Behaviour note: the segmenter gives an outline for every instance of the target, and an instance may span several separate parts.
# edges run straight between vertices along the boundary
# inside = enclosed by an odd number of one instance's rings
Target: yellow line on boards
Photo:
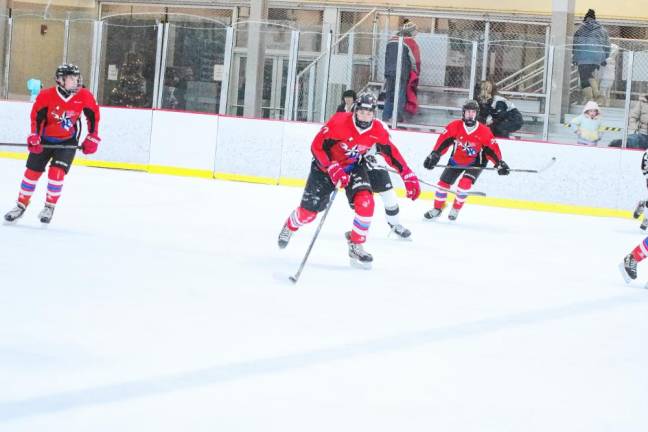
[[[278,185],[296,187],[302,187],[306,184],[304,179],[287,178],[283,177],[278,178],[218,172],[214,173],[210,170],[121,162],[99,161],[82,158],[76,158],[74,164],[83,166],[142,171],[157,174],[183,176],[201,178],[213,178],[221,180],[244,182],[271,185]],[[605,217],[632,218],[632,212],[627,210],[591,207],[565,204],[531,201],[503,198],[475,196],[469,196],[468,201],[474,204],[495,207],[539,211],[557,213]],[[0,158],[25,160],[27,156],[27,152],[0,152]],[[434,192],[424,191],[421,195],[422,199],[434,200]],[[395,190],[399,196],[404,197],[406,192],[402,189]]]

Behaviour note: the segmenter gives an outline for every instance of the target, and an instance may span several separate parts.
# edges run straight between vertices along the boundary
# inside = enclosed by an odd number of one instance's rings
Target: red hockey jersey
[[[57,142],[68,140],[77,134],[79,125],[77,125],[82,112],[86,116],[88,132],[98,134],[98,126],[100,118],[99,108],[95,99],[91,92],[84,88],[80,88],[77,92],[65,98],[56,86],[41,91],[34,102],[31,113],[31,132],[40,134],[44,139]]]
[[[370,128],[363,130],[359,129],[355,124],[352,112],[345,113],[341,112],[333,115],[321,129],[312,142],[311,151],[319,167],[324,170],[334,161],[338,162],[347,172],[362,159],[360,158],[375,145],[378,152],[383,156],[387,163],[401,173],[408,166],[396,146],[392,143],[387,129],[381,121],[375,119]]]
[[[490,129],[486,126],[478,122],[476,128],[471,132],[469,132],[461,119],[453,121],[446,126],[446,130],[438,137],[434,150],[444,155],[450,147],[453,147],[450,159],[450,164],[465,165],[467,166],[480,164],[483,155],[494,164],[497,165],[501,159],[501,151]]]

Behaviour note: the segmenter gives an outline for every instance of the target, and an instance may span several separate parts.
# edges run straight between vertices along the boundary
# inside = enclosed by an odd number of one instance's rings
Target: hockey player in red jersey
[[[464,105],[462,111],[462,119],[453,121],[448,124],[445,131],[439,137],[433,150],[425,160],[424,167],[431,170],[436,166],[442,155],[452,148],[451,154],[447,168],[442,173],[438,185],[440,189],[435,192],[434,208],[424,214],[425,219],[433,219],[439,217],[444,209],[447,193],[444,189],[448,189],[461,176],[458,184],[456,197],[451,211],[448,216],[450,220],[455,220],[463,205],[469,191],[477,179],[489,159],[495,166],[499,175],[508,175],[510,171],[509,167],[502,159],[500,150],[490,129],[477,121],[479,106],[475,100],[469,100]]]
[[[5,215],[5,221],[12,222],[23,216],[39,179],[49,163],[47,192],[45,206],[39,215],[40,222],[47,223],[51,221],[56,204],[61,194],[64,179],[70,168],[76,153],[80,131],[80,115],[84,114],[87,121],[88,133],[81,146],[84,154],[95,153],[100,142],[98,131],[100,117],[98,104],[91,92],[81,86],[81,77],[79,67],[71,64],[63,64],[58,67],[55,74],[56,86],[42,90],[38,95],[31,110],[31,133],[27,139],[29,155],[16,206]]]
[[[318,133],[312,143],[311,148],[313,159],[310,172],[301,201],[301,205],[292,212],[286,221],[278,237],[278,244],[281,249],[286,247],[293,233],[305,224],[313,221],[319,212],[325,210],[329,203],[331,193],[337,187],[344,188],[350,205],[355,212],[351,233],[348,239],[349,256],[353,265],[369,268],[374,258],[362,248],[370,226],[374,208],[373,194],[364,157],[370,149],[375,148],[384,158],[389,165],[397,170],[404,182],[408,197],[415,201],[421,193],[418,179],[408,166],[397,148],[391,141],[388,131],[381,121],[375,120],[376,100],[372,94],[363,94],[358,98],[353,112],[334,114]]]

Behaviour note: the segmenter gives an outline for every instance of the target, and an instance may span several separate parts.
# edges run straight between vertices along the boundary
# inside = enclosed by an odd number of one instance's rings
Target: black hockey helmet
[[[66,76],[70,75],[79,76],[81,75],[80,70],[78,66],[73,64],[62,64],[57,67],[55,74],[55,79],[57,80]]]
[[[56,82],[61,90],[66,93],[75,93],[82,85],[82,80],[80,71],[79,67],[73,64],[62,64],[57,67],[55,74],[55,78]],[[78,81],[76,87],[72,89],[64,89],[62,80],[67,76],[71,76],[70,75],[78,77]]]
[[[465,125],[469,127],[475,126],[477,122],[477,116],[479,115],[480,107],[478,102],[472,99],[466,101],[462,107],[462,119]],[[465,114],[469,110],[474,110],[476,113],[474,118],[470,119],[466,119]]]
[[[362,93],[356,100],[354,107],[354,120],[357,127],[361,129],[366,129],[370,127],[373,121],[360,121],[357,116],[357,111],[362,110],[366,110],[375,113],[377,106],[377,99],[373,94],[369,93]]]

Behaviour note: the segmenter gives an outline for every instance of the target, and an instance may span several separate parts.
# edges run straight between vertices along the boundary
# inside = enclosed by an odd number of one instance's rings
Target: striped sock
[[[22,180],[19,193],[18,202],[26,206],[28,205],[33,194],[36,188],[37,183],[39,179],[42,174],[41,172],[37,172],[27,168],[24,174],[23,180]]]
[[[56,167],[50,167],[48,174],[48,182],[46,198],[46,203],[51,205],[55,205],[60,197],[63,185],[63,181],[65,176],[65,172],[63,169]]]
[[[639,262],[646,258],[647,255],[648,257],[648,237],[646,237],[639,245],[635,247],[633,251],[631,253],[637,262]]]

